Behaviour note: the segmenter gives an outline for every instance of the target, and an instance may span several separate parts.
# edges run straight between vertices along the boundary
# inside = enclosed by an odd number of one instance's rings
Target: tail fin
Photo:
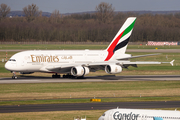
[[[129,40],[131,34],[136,20],[136,17],[129,17],[125,22],[114,38],[106,50],[108,51],[108,55],[106,59],[104,60],[107,61],[112,57],[115,52],[120,54],[124,54],[126,50]]]

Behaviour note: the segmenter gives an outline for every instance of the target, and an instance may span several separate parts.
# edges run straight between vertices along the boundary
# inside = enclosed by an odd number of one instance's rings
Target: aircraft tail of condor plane
[[[5,64],[5,68],[10,71],[13,72],[13,74],[12,78],[18,78],[15,74],[16,72],[20,72],[22,74],[28,74],[36,72],[38,72],[53,73],[52,77],[59,77],[61,76],[57,74],[64,74],[63,76],[64,78],[69,77],[83,77],[91,72],[94,72],[98,70],[105,70],[106,73],[111,74],[116,74],[122,72],[122,68],[127,68],[131,66],[137,67],[137,64],[153,64],[170,63],[168,62],[132,62],[128,60],[132,58],[135,58],[156,55],[158,54],[150,54],[146,55],[132,56],[129,54],[125,54],[126,50],[129,40],[131,34],[136,20],[136,17],[129,17],[125,22],[109,45],[106,50],[51,50],[39,50],[25,51],[17,53],[11,57],[7,63]],[[173,65],[174,60],[170,62]]]
[[[164,110],[154,110],[138,109],[122,109],[116,108],[118,109],[112,109],[105,112],[98,120],[180,120],[180,111]]]

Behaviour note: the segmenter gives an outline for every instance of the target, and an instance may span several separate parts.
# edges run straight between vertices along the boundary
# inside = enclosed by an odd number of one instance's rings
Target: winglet
[[[173,60],[169,63],[173,66],[174,64],[172,63],[176,60]]]

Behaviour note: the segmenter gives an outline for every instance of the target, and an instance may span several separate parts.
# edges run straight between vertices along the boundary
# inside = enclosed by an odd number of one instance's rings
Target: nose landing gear
[[[16,72],[13,71],[12,73],[13,73],[12,79],[17,79]]]

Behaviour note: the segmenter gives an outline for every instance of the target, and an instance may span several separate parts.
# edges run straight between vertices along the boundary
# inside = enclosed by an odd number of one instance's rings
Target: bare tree
[[[35,5],[37,4],[31,4],[33,5],[29,5],[23,8],[23,11],[28,22],[30,22],[34,20],[35,18],[41,14],[41,11],[37,10],[40,9]]]
[[[59,12],[59,10],[54,10],[50,17],[51,21],[52,22],[53,22],[57,23],[59,20],[61,16]]]
[[[10,7],[9,7],[5,4],[2,3],[0,6],[0,16],[1,18],[5,18],[10,11],[11,10]]]
[[[114,8],[112,8],[112,4],[107,3],[103,2],[102,2],[97,6],[96,7],[96,11],[97,11],[96,15],[99,21],[105,23],[110,21],[111,20],[112,20],[114,12]]]

